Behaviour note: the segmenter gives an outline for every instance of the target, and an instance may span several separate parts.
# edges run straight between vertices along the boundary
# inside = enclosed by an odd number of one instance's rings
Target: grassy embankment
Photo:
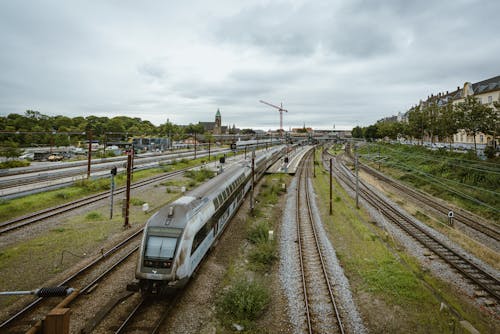
[[[405,253],[397,241],[376,225],[363,209],[355,210],[355,203],[336,182],[334,182],[333,205],[333,214],[329,216],[329,174],[325,171],[316,173],[314,184],[319,199],[318,204],[322,213],[323,221],[346,275],[350,282],[354,297],[370,332],[451,333],[458,329],[458,319],[447,309],[440,311],[441,303],[440,298],[457,310],[461,318],[466,319],[482,332],[491,332],[488,317],[470,305],[462,301],[458,293],[450,288],[447,283],[433,277],[421,267],[417,260]]]
[[[245,333],[262,333],[269,332],[264,328],[259,328],[259,321],[271,300],[273,292],[269,290],[273,276],[269,274],[273,269],[278,258],[278,243],[276,234],[272,241],[269,237],[269,230],[276,231],[281,220],[281,208],[276,205],[285,192],[282,187],[283,183],[289,184],[290,177],[286,175],[279,176],[272,175],[264,177],[262,184],[256,198],[258,205],[245,221],[246,237],[248,245],[242,248],[232,261],[230,268],[227,272],[219,290],[223,291],[218,297],[216,305],[218,319],[222,327],[217,330],[222,333],[233,332],[232,324],[243,325]]]
[[[88,181],[85,179],[78,182],[73,186],[23,197],[16,199],[0,201],[0,221],[4,221],[30,213],[72,201],[93,194],[109,190],[111,186],[109,178]],[[160,174],[188,167],[193,167],[208,159],[206,158],[200,158],[193,160],[181,159],[170,164],[155,168],[137,171],[133,175],[133,182]],[[126,174],[120,173],[115,178],[115,189],[126,184]],[[213,162],[215,157],[211,157]]]
[[[103,248],[109,247],[130,232],[123,229],[123,218],[121,214],[121,202],[115,201],[113,220],[109,218],[109,204],[104,204],[84,214],[72,216],[59,222],[53,227],[6,247],[0,247],[0,286],[2,290],[30,290],[40,286],[58,274],[71,267],[82,259],[97,256]],[[155,210],[182,195],[180,189],[183,185],[189,190],[214,174],[206,170],[190,172],[187,177],[176,180],[170,180],[163,183],[157,190],[133,193],[129,215],[129,219],[132,229],[139,228]],[[72,187],[76,194],[89,194],[88,188],[102,191],[101,180],[89,181],[83,190],[77,187]],[[134,179],[144,178],[161,171],[148,170],[135,173]],[[42,200],[55,204],[41,194],[34,195],[35,199],[29,199],[34,202]],[[16,297],[0,299],[0,306],[7,306]],[[196,162],[181,162],[170,168],[182,168]],[[151,209],[146,215],[140,206],[147,201]],[[58,193],[71,191],[66,189],[55,192]],[[20,281],[17,277],[24,277]]]
[[[500,187],[500,159],[483,161],[477,159],[472,152],[466,154],[448,151],[444,149],[433,151],[423,147],[417,146],[371,143],[369,145],[363,146],[358,150],[363,161],[378,169],[378,161],[383,172],[410,185],[454,204],[458,207],[462,207],[486,218],[498,221],[500,206],[500,195],[498,191]]]

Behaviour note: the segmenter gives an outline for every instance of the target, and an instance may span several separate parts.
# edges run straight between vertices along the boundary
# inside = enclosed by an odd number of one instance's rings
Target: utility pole
[[[252,174],[252,178],[250,198],[250,205],[251,211],[253,214],[254,206],[254,192],[255,174],[255,151],[252,151]]]
[[[195,131],[194,136],[194,159],[198,158],[197,157],[196,152],[197,154],[197,138],[196,134],[197,134]]]
[[[87,179],[90,179],[91,169],[91,163],[92,145],[92,131],[93,130],[89,129],[88,134],[88,159],[87,168]]]
[[[359,209],[359,187],[358,166],[359,162],[358,160],[359,158],[357,153],[355,153],[355,165],[356,183],[356,208]]]
[[[333,158],[330,158],[330,168],[329,183],[330,187],[329,200],[329,212],[331,216],[332,214],[332,162]]]
[[[127,157],[127,175],[126,190],[125,211],[125,219],[123,227],[125,228],[129,228],[131,227],[129,221],[129,213],[130,193],[131,180],[132,160],[132,154],[134,153],[129,153]]]
[[[110,206],[110,219],[114,218],[113,217],[113,199],[115,186],[114,177],[116,176],[117,172],[117,168],[115,165],[111,170],[111,192],[110,197],[111,201]]]

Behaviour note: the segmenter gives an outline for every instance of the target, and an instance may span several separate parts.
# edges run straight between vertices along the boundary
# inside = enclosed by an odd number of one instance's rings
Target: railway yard
[[[155,160],[151,169],[136,170],[131,188],[130,228],[123,228],[122,201],[126,192],[125,185],[115,188],[114,216],[110,218],[109,191],[96,191],[73,199],[64,188],[50,191],[56,200],[41,204],[36,212],[17,214],[14,208],[7,211],[0,223],[0,291],[31,290],[44,286],[68,286],[76,290],[66,297],[0,296],[0,333],[35,333],[43,327],[42,319],[53,309],[71,309],[69,333],[229,333],[234,331],[252,333],[497,333],[500,329],[500,227],[497,221],[491,221],[453,206],[453,227],[443,219],[450,211],[450,204],[408,186],[362,163],[359,169],[360,179],[356,182],[353,159],[347,144],[345,152],[334,154],[328,146],[308,146],[282,149],[282,155],[266,174],[258,175],[241,206],[184,288],[160,297],[146,295],[132,289],[145,222],[158,210],[206,182],[200,175],[207,171],[210,176],[224,180],[224,170],[245,160],[249,169],[252,162],[250,154],[231,155],[225,162],[184,155],[181,162],[162,166]],[[38,202],[49,196],[49,191],[18,199],[5,199],[1,205],[24,201]],[[2,175],[0,181],[10,193],[14,192],[16,176]],[[60,179],[69,176],[63,172],[58,178],[51,173],[51,178]],[[33,176],[33,182],[47,182]],[[22,187],[29,187],[28,177]]]

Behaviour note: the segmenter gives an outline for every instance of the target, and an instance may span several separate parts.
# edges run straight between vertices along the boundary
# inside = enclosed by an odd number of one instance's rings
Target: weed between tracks
[[[322,219],[346,275],[349,279],[354,297],[367,326],[371,332],[411,333],[451,333],[458,329],[457,321],[447,310],[440,312],[440,302],[425,285],[423,281],[433,287],[467,320],[482,332],[490,331],[487,317],[468,304],[461,301],[458,293],[452,290],[447,283],[432,277],[423,271],[416,259],[404,253],[394,239],[384,231],[372,223],[367,213],[362,209],[356,211],[354,202],[334,180],[334,195],[343,200],[333,202],[333,215],[329,216],[329,174],[319,172],[314,180],[315,189],[319,199],[318,204],[322,213]]]
[[[219,296],[216,303],[217,317],[223,327],[222,333],[233,331],[232,325],[237,324],[243,326],[246,333],[260,333],[267,332],[259,324],[259,320],[271,300],[272,292],[269,288],[272,279],[270,274],[277,259],[277,236],[270,240],[268,231],[277,229],[280,221],[281,209],[276,206],[284,192],[281,187],[282,183],[289,183],[290,177],[285,175],[277,179],[275,174],[264,178],[256,199],[256,207],[252,213],[245,222],[248,243],[240,252],[227,272],[221,290],[223,291]]]

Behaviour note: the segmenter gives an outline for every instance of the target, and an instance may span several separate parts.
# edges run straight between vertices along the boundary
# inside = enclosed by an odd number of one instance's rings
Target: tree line
[[[28,110],[23,114],[17,114],[13,113],[0,117],[0,154],[4,156],[17,156],[20,148],[36,146],[69,146],[84,142],[91,138],[100,142],[127,141],[134,136],[167,137],[174,141],[182,140],[192,135],[204,133],[204,127],[200,124],[178,125],[168,121],[160,125],[156,126],[149,121],[136,117],[118,116],[113,118],[92,116],[85,117],[49,116],[33,110]],[[253,132],[250,128],[241,131],[247,133]]]
[[[445,142],[452,143],[454,134],[461,130],[474,137],[474,147],[476,151],[476,135],[480,133],[493,135],[495,139],[500,132],[499,112],[495,110],[500,110],[500,102],[494,102],[494,108],[490,106],[480,103],[478,99],[473,96],[467,96],[464,101],[456,104],[449,103],[441,106],[435,101],[413,107],[407,112],[407,122],[387,121],[379,121],[375,124],[362,128],[358,126],[351,131],[354,138],[363,138],[370,140],[385,138],[396,139],[401,138],[412,139],[416,139],[423,143],[425,137],[433,143],[437,140]]]

